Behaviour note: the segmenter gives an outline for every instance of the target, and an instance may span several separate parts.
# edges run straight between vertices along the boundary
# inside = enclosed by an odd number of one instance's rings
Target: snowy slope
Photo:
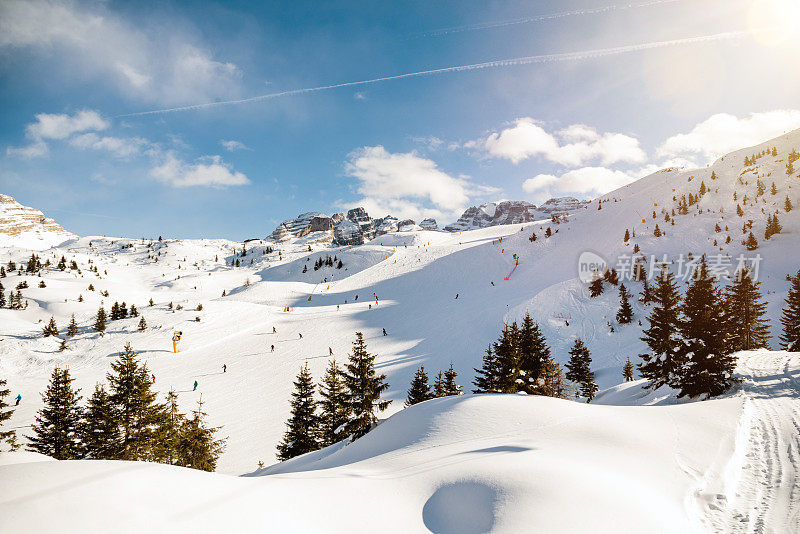
[[[127,341],[145,360],[156,376],[156,390],[178,392],[183,410],[191,409],[201,393],[213,425],[222,425],[229,447],[217,466],[222,474],[252,473],[259,460],[270,465],[283,432],[293,378],[305,362],[319,380],[329,360],[329,347],[337,360],[344,361],[356,331],[362,331],[382,373],[387,374],[392,403],[385,416],[400,412],[413,372],[423,363],[430,373],[447,368],[452,361],[467,391],[486,346],[495,339],[504,321],[519,319],[528,310],[541,325],[556,358],[564,362],[574,338],[581,337],[592,352],[594,369],[602,389],[596,404],[661,404],[653,408],[579,407],[567,401],[553,405],[547,399],[511,399],[502,402],[522,404],[495,406],[496,401],[472,398],[441,402],[442,413],[410,410],[396,415],[405,433],[406,425],[422,425],[420,443],[425,436],[444,438],[446,430],[473,439],[459,418],[473,408],[496,423],[505,410],[532,429],[563,412],[583,423],[564,429],[565,436],[599,431],[590,424],[593,417],[606,412],[634,425],[679,412],[677,427],[657,424],[646,449],[670,443],[651,469],[665,469],[651,475],[677,483],[662,502],[674,507],[680,493],[721,471],[716,462],[732,458],[742,439],[735,429],[752,416],[749,433],[763,432],[764,443],[775,446],[783,466],[791,464],[796,446],[786,441],[798,409],[791,395],[781,409],[788,415],[771,427],[761,425],[772,404],[756,412],[756,396],[677,407],[670,391],[644,392],[636,384],[621,385],[621,365],[644,350],[638,320],[646,321],[650,307],[634,303],[635,323],[625,326],[614,324],[619,294],[607,283],[605,293],[594,300],[578,277],[579,256],[588,250],[603,256],[613,266],[621,256],[630,256],[635,244],[645,255],[749,254],[742,243],[742,223],[753,219],[753,233],[759,239],[760,277],[774,334],[787,286],[785,275],[800,268],[800,178],[784,171],[790,148],[800,148],[800,132],[725,156],[706,169],[661,171],[604,196],[585,209],[554,225],[548,220],[451,233],[419,230],[381,235],[362,246],[338,247],[306,242],[250,241],[242,258],[243,244],[220,239],[150,241],[85,236],[40,253],[54,265],[62,255],[75,260],[81,271],[45,269],[39,278],[14,273],[1,280],[7,291],[26,280],[27,310],[0,309],[0,375],[7,379],[13,396],[24,396],[10,423],[24,435],[41,403],[40,394],[54,365],[68,365],[84,395],[103,379],[112,359]],[[295,463],[298,470],[325,468],[325,484],[381,502],[382,492],[352,476],[370,464],[382,470],[391,450],[415,447],[410,441],[396,442],[388,421],[380,429],[385,437],[378,450],[322,451]],[[174,469],[133,465],[135,473],[156,471],[166,486],[199,485],[215,495],[251,490],[212,475],[161,475]],[[89,328],[101,302],[108,310],[115,300],[135,304],[149,324],[143,334],[135,330],[138,318],[113,322],[102,338]],[[517,480],[510,470],[491,479],[490,488],[501,488],[492,502],[521,503],[533,510],[537,507],[520,494],[542,496],[542,489],[522,484],[516,490],[502,480]],[[42,322],[53,316],[62,330],[74,312],[82,332],[58,353],[59,340],[41,337]],[[403,489],[383,480],[376,484],[419,507],[412,509],[419,530],[420,510],[439,482]],[[38,467],[38,481],[81,478],[84,467]],[[708,515],[706,503],[668,524],[678,530],[686,521],[700,521],[708,528],[722,520]],[[701,180],[710,190],[686,215],[670,216],[681,196],[698,193]],[[500,433],[474,435],[484,448],[519,446]],[[426,463],[426,454],[433,471],[448,463],[434,452],[438,445],[408,456],[416,463]],[[762,239],[767,215],[779,210],[783,232],[768,241]],[[771,494],[752,482],[750,493],[757,499],[789,498],[774,480]],[[0,248],[0,262],[24,262],[31,251],[16,248]],[[451,449],[452,460],[462,454],[465,471],[458,476],[467,477],[481,463],[459,448]],[[662,460],[686,442],[703,458]],[[312,270],[315,259],[329,255],[342,260],[344,268]],[[755,166],[744,166],[744,157],[776,146],[778,155],[758,158]],[[170,342],[174,330],[184,331],[180,354],[172,355]],[[743,195],[756,198],[756,177],[766,183],[767,194],[743,205]],[[742,514],[750,497],[726,502]],[[645,484],[635,473],[626,476],[623,487]],[[592,440],[579,453],[590,456],[602,440]],[[782,372],[796,380],[793,363],[786,360]],[[583,494],[579,502],[602,499],[601,493]],[[786,195],[797,208],[789,213],[782,211]],[[625,281],[635,295],[641,290],[641,283]],[[486,495],[483,482],[469,494]],[[622,240],[627,228],[636,235],[627,243]],[[297,492],[309,492],[309,485],[297,482]],[[509,512],[509,525],[516,525],[517,512]],[[510,459],[535,453],[531,451],[509,454]],[[544,474],[531,466],[530,479]],[[117,468],[93,463],[88,469]],[[736,203],[742,204],[743,218],[736,215]],[[656,223],[666,235],[654,237]],[[116,482],[135,483],[124,474]],[[769,193],[774,180],[778,194]],[[664,209],[675,224],[665,221]]]
[[[38,462],[0,465],[0,477],[6,489],[0,495],[0,532],[137,532],[141,531],[202,532],[269,530],[287,532],[525,532],[534,527],[542,532],[797,532],[798,503],[794,492],[800,485],[800,458],[796,428],[800,403],[800,354],[758,351],[741,354],[742,391],[726,398],[674,406],[649,407],[589,405],[542,397],[487,395],[435,399],[399,412],[359,441],[344,447],[336,445],[239,478],[151,464],[101,461]],[[626,404],[634,404],[641,383],[629,386]]]

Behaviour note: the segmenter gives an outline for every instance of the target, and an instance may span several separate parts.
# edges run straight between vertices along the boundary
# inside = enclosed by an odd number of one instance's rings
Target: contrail
[[[624,54],[658,48],[719,41],[734,40],[754,34],[771,31],[776,28],[734,31],[696,37],[646,43],[594,50],[523,57],[420,71],[357,81],[339,83],[315,87],[290,90],[241,99],[206,103],[163,109],[131,113],[117,116],[117,118],[139,116],[195,110],[227,105],[250,103],[282,97],[313,93],[339,88],[365,85],[394,80],[448,73],[509,66],[581,60]]]
[[[504,21],[484,23],[479,23],[455,27],[444,28],[433,30],[419,34],[419,38],[428,37],[438,37],[450,34],[478,30],[492,29],[510,26],[549,21],[562,18],[605,13],[609,12],[643,8],[658,5],[675,3],[685,1],[683,0],[650,0],[652,1],[637,4],[611,5],[595,8],[583,9],[567,11],[519,19]]]

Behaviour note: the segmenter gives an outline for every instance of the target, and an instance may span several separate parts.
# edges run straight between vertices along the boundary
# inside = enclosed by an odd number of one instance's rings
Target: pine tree
[[[630,233],[628,229],[626,229],[624,236],[624,242],[628,243],[627,242],[630,240]]]
[[[52,317],[42,332],[44,337],[57,336],[59,332],[58,328],[55,321],[54,317],[50,316]]]
[[[156,393],[150,389],[152,385],[149,371],[145,364],[140,363],[129,342],[111,365],[112,371],[107,374],[110,398],[115,411],[120,429],[120,459],[129,460],[146,460],[151,459],[154,445],[153,439],[164,412],[164,406],[156,402]]]
[[[72,388],[73,379],[70,377],[69,370],[56,367],[51,376],[51,380],[46,391],[41,395],[45,406],[38,411],[32,429],[34,435],[28,437],[29,442],[28,449],[60,460],[78,459],[82,457],[82,448],[79,437],[82,417],[82,410],[79,404],[80,398],[79,391]]]
[[[662,233],[658,225],[659,224],[656,224],[653,235],[656,237],[661,237],[662,235]]]
[[[10,390],[6,386],[6,380],[0,379],[0,452],[2,452],[4,447],[12,451],[16,450],[19,446],[16,441],[17,438],[15,429],[5,430],[2,429],[4,422],[9,420],[13,413],[14,409],[5,409],[11,406],[5,402],[5,398],[10,394]]]
[[[74,314],[72,314],[71,317],[67,330],[67,336],[69,337],[73,337],[77,335],[78,333],[78,326]]]
[[[522,322],[519,335],[518,364],[518,383],[517,390],[533,394],[538,384],[543,362],[552,355],[538,324],[534,322],[527,311]]]
[[[634,380],[634,367],[628,356],[623,367],[623,377],[626,382]]]
[[[752,251],[757,249],[758,247],[758,243],[751,230],[745,244],[748,251]]]
[[[566,365],[567,370],[566,379],[576,384],[582,384],[588,379],[589,367],[591,361],[590,354],[588,349],[580,338],[578,338],[569,352],[570,358]]]
[[[367,433],[378,420],[376,411],[384,411],[392,401],[380,399],[381,394],[389,388],[385,374],[377,375],[374,366],[375,356],[368,353],[361,332],[356,332],[356,339],[349,357],[349,362],[345,365],[344,381],[348,391],[348,406],[352,415],[346,426],[347,433],[352,434],[355,440]]]
[[[290,407],[290,416],[287,422],[287,429],[281,442],[278,446],[278,459],[282,461],[319,449],[319,443],[317,438],[319,434],[319,417],[316,412],[316,402],[314,398],[315,387],[307,363],[300,371],[294,383],[295,391],[291,394]]]
[[[793,205],[788,195],[787,195],[785,199],[784,208],[785,212],[789,212],[793,209]]]
[[[4,288],[1,282],[0,285],[0,308],[4,307],[6,304],[6,298],[4,292]]]
[[[151,439],[151,450],[149,456],[150,461],[190,467],[181,461],[181,442],[187,421],[186,416],[179,411],[177,393],[171,388],[167,395],[166,401],[161,410],[154,415],[153,433]]]
[[[520,361],[519,352],[520,331],[515,321],[511,325],[505,324],[502,332],[497,342],[493,343],[493,350],[497,365],[496,386],[496,391],[500,393],[516,393],[520,390],[521,374],[519,365]]]
[[[102,333],[104,333],[106,329],[106,313],[102,305],[98,310],[95,321],[94,326],[95,331]]]
[[[119,457],[120,441],[120,434],[116,419],[115,407],[103,385],[97,384],[94,392],[88,402],[80,432],[84,457],[92,459],[115,459]]]
[[[627,324],[631,322],[633,318],[633,311],[629,299],[630,295],[624,285],[625,284],[620,284],[620,307],[617,313],[616,318],[617,322],[621,324]]]
[[[768,347],[769,331],[768,322],[765,318],[766,310],[766,303],[762,301],[762,296],[759,289],[760,282],[753,281],[750,270],[742,269],[737,272],[733,282],[727,289],[725,297],[725,304],[731,329],[731,336],[730,343],[732,351],[751,350],[758,348]]]
[[[411,406],[428,400],[434,397],[428,382],[428,376],[424,369],[424,366],[420,366],[415,373],[407,393],[407,398],[405,402],[405,406]]]
[[[590,297],[595,298],[603,293],[603,279],[597,276],[590,284],[589,289]]]
[[[482,366],[480,369],[474,368],[475,376],[473,383],[476,389],[473,390],[473,393],[492,393],[497,392],[498,363],[490,345],[486,350],[482,362]]]
[[[775,196],[778,192],[777,188],[774,181],[773,181],[771,185],[771,195]]]
[[[786,164],[786,174],[790,176],[795,172],[792,161]]]
[[[327,446],[342,440],[343,427],[349,420],[350,414],[346,389],[341,368],[332,359],[327,369],[319,388],[322,399],[319,403],[321,413],[319,423],[319,439],[321,446]]]
[[[643,362],[639,367],[641,376],[649,381],[648,387],[655,389],[663,385],[673,383],[681,363],[676,358],[675,352],[678,345],[678,330],[680,303],[681,299],[674,277],[667,265],[663,263],[653,294],[653,300],[656,304],[648,318],[650,325],[648,329],[644,330],[642,339],[650,349],[650,353],[639,355]]]
[[[457,396],[462,394],[462,388],[456,382],[456,378],[458,374],[454,369],[452,361],[448,370],[444,371],[443,396]]]
[[[147,326],[146,320],[145,319],[142,315],[138,324],[138,329],[140,332],[144,332],[146,330]]]
[[[566,383],[559,363],[553,357],[548,357],[543,362],[535,394],[545,396],[564,399],[568,398],[568,388]]]
[[[780,338],[782,348],[787,351],[800,352],[800,270],[796,275],[790,278],[790,288],[785,300],[785,304],[780,321],[783,327],[783,332]]]
[[[737,203],[736,212],[739,217],[741,217],[745,214],[744,213],[740,205],[738,204]]]
[[[437,374],[433,384],[433,396],[436,398],[445,397],[445,382],[444,377],[442,371],[439,371]]]
[[[676,352],[679,361],[684,362],[678,376],[677,385],[680,389],[679,397],[689,396],[693,398],[703,395],[707,398],[719,395],[731,388],[737,380],[732,376],[737,359],[731,355],[730,344],[730,326],[721,294],[709,272],[705,257],[703,256],[685,296],[679,328],[682,339]]]
[[[217,461],[224,450],[226,439],[215,439],[215,435],[220,427],[208,427],[205,421],[206,413],[202,411],[202,394],[192,415],[182,426],[178,447],[178,465],[195,469],[211,472],[215,470]]]

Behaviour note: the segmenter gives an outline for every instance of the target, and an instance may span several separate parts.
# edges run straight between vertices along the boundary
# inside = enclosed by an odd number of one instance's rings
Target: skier
[[[276,329],[277,328],[273,326],[272,328],[273,332],[273,334],[276,334],[277,333]]]
[[[355,299],[353,300],[357,301],[358,299],[358,295],[355,295]]]
[[[329,348],[329,355],[332,356],[333,354],[332,348],[330,346]]]
[[[370,303],[369,305],[369,310],[373,309],[372,308],[372,306]]]
[[[337,305],[337,313],[339,311],[340,307],[341,306]]]
[[[275,353],[274,352],[274,345],[275,344],[271,345],[271,352]]]
[[[299,333],[299,339],[302,339],[303,338],[302,333]]]
[[[15,405],[16,406],[18,406],[20,403],[22,399],[22,398],[21,394],[18,394],[18,395],[15,400],[16,400]]]
[[[491,285],[494,286],[495,286],[494,282],[492,281],[491,280]]]
[[[459,294],[457,293],[455,297],[455,299],[458,299],[459,298]]]
[[[196,390],[198,386],[198,383],[196,379],[194,382],[193,391],[197,391]]]
[[[382,330],[383,336],[387,336],[387,333],[385,328],[382,328]]]
[[[153,385],[155,382],[155,375],[153,374],[151,374],[151,378]]]
[[[223,373],[226,373],[227,366],[225,365],[227,364],[223,364]]]

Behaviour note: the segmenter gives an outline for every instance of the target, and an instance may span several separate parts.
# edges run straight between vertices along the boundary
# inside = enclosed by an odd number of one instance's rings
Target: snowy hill
[[[638,320],[645,322],[651,308],[635,301],[633,324],[615,325],[618,289],[607,283],[603,295],[591,299],[579,273],[584,253],[616,266],[625,285],[636,295],[643,287],[626,276],[635,249],[646,258],[648,273],[666,254],[676,272],[704,252],[718,269],[732,274],[740,258],[757,262],[776,349],[779,315],[788,286],[785,276],[800,269],[800,176],[785,173],[790,151],[800,147],[800,130],[728,155],[704,169],[661,171],[606,195],[553,224],[550,219],[449,233],[419,229],[381,234],[365,244],[337,247],[312,240],[314,232],[284,241],[165,240],[83,237],[40,252],[52,264],[38,276],[12,273],[1,281],[8,290],[25,281],[26,310],[0,309],[0,374],[23,400],[9,423],[24,434],[41,405],[40,397],[54,365],[68,366],[84,396],[104,377],[114,356],[129,341],[156,376],[156,391],[175,389],[185,411],[202,395],[212,424],[221,426],[229,441],[217,469],[224,474],[253,473],[259,460],[271,465],[286,420],[292,380],[305,362],[317,381],[332,357],[344,361],[357,330],[362,332],[380,371],[388,376],[389,419],[364,439],[342,449],[327,449],[257,473],[263,476],[245,480],[149,465],[100,462],[53,462],[0,468],[15,493],[1,496],[0,515],[12,507],[16,532],[37,506],[60,506],[64,517],[83,498],[103,499],[95,530],[103,530],[114,513],[121,513],[107,495],[120,491],[143,494],[142,509],[151,510],[168,495],[187,494],[174,510],[158,509],[158,522],[182,530],[210,530],[223,523],[252,529],[271,518],[297,530],[363,530],[358,523],[331,523],[336,509],[359,499],[398,506],[380,506],[385,531],[446,531],[437,520],[452,502],[472,503],[464,509],[493,510],[468,519],[477,525],[489,515],[494,530],[516,531],[533,521],[545,531],[587,531],[592,514],[623,531],[730,531],[735,513],[772,526],[796,512],[798,499],[785,490],[787,480],[797,480],[797,443],[789,439],[799,407],[796,390],[799,364],[790,354],[764,352],[744,357],[739,371],[749,379],[741,393],[713,401],[678,406],[671,392],[644,393],[638,385],[621,385],[621,365],[644,351]],[[556,359],[565,362],[569,346],[580,336],[590,350],[601,391],[596,406],[537,398],[470,397],[443,399],[402,411],[406,389],[419,364],[434,373],[453,364],[466,391],[487,345],[496,339],[503,322],[520,319],[527,310],[539,322]],[[90,328],[97,308],[118,301],[136,305],[149,327],[138,333],[134,318],[115,320],[102,338]],[[74,312],[81,331],[61,353],[58,339],[41,337],[42,322],[54,316],[62,331]],[[314,497],[319,517],[292,513],[296,495]],[[24,263],[32,251],[0,247],[0,263]],[[779,215],[783,231],[764,240],[767,216]],[[746,506],[765,499],[790,503],[763,512]],[[170,340],[175,329],[184,332],[180,354],[173,354]],[[765,486],[749,480],[762,465],[771,479]],[[80,270],[53,268],[61,256],[76,262]],[[201,509],[198,504],[234,494],[221,505]],[[759,247],[749,252],[743,242],[752,230]],[[56,484],[60,487],[36,499],[24,496]],[[66,483],[86,477],[97,482],[73,487]],[[622,504],[642,501],[641,515]],[[313,269],[330,255],[338,263]],[[43,516],[38,531],[50,529]],[[786,197],[797,209],[785,211]],[[147,482],[158,491],[141,491]]]
[[[12,196],[0,194],[0,247],[16,247],[33,250],[43,250],[62,243],[77,236],[66,231],[52,219],[45,217],[41,211],[21,205]]]

